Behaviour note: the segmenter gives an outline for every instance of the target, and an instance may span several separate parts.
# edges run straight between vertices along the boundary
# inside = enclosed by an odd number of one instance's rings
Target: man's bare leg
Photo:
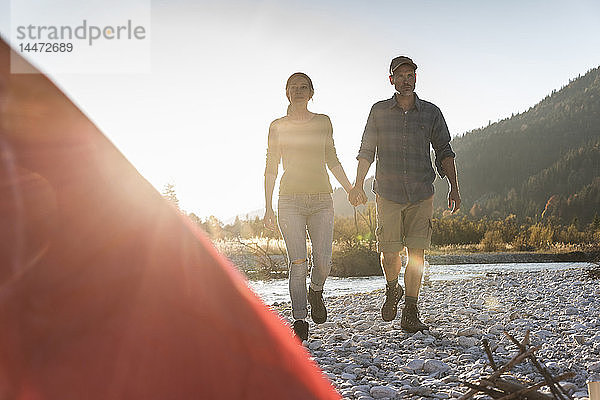
[[[383,270],[386,281],[389,282],[397,280],[402,266],[402,260],[400,256],[400,252],[382,252],[380,258],[381,265]]]
[[[424,266],[424,249],[414,249],[408,248],[408,263],[404,275],[404,280],[406,291],[406,295],[409,296],[418,298],[421,285]]]
[[[401,326],[403,330],[410,332],[415,332],[429,329],[427,325],[423,324],[419,318],[419,314],[417,306],[417,302],[420,290],[424,264],[424,249],[414,249],[408,248],[408,262],[404,276],[406,291],[405,305],[402,314]]]

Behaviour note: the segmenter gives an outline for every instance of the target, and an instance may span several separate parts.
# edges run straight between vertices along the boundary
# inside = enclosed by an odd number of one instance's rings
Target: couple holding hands
[[[303,341],[308,339],[308,302],[312,320],[319,325],[327,320],[327,311],[323,298],[323,287],[331,269],[334,214],[331,186],[326,165],[348,194],[348,200],[354,206],[366,203],[367,197],[363,187],[364,181],[371,164],[376,158],[376,172],[373,188],[376,197],[377,219],[377,246],[386,282],[385,299],[381,309],[382,320],[389,321],[395,320],[399,302],[406,292],[400,327],[409,333],[430,329],[420,319],[417,305],[424,264],[424,250],[429,248],[431,239],[435,172],[430,159],[430,146],[434,148],[436,169],[441,178],[447,177],[449,183],[448,206],[454,214],[461,204],[450,134],[440,109],[432,103],[420,99],[415,92],[417,66],[409,57],[399,56],[391,61],[389,79],[395,90],[394,96],[373,104],[366,124],[357,158],[358,164],[354,187],[349,181],[337,157],[333,139],[331,121],[327,115],[309,112],[307,104],[314,94],[313,83],[307,75],[299,72],[291,75],[286,84],[286,95],[289,101],[287,115],[272,122],[269,129],[265,177],[265,194],[266,208],[264,223],[267,228],[274,229],[277,221],[286,245],[289,269],[289,286],[295,335]],[[272,196],[281,160],[284,172],[280,180],[277,220],[273,211]],[[306,287],[309,265],[307,257],[306,236],[307,230],[312,246],[312,265],[310,285]],[[404,274],[404,288],[397,282],[403,261],[400,252],[407,248],[408,261]]]

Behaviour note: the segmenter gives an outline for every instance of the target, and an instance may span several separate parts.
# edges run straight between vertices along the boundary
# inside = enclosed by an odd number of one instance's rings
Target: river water
[[[444,281],[475,278],[490,273],[502,273],[528,271],[561,270],[585,267],[589,263],[579,262],[567,262],[565,263],[521,263],[487,264],[438,265],[426,266],[424,273],[424,280],[439,281]],[[363,293],[383,288],[385,284],[383,276],[374,277],[344,278],[329,277],[326,282],[324,292],[325,297],[338,296],[355,293]],[[265,303],[270,304],[289,301],[288,283],[286,279],[275,279],[266,281],[249,281],[249,286]]]

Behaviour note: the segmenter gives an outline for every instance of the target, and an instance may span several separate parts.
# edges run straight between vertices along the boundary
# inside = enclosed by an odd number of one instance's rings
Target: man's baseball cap
[[[408,57],[404,56],[398,56],[391,61],[390,68],[390,74],[393,74],[394,70],[395,70],[400,66],[404,64],[408,64],[412,66],[415,70],[417,69],[417,65]]]

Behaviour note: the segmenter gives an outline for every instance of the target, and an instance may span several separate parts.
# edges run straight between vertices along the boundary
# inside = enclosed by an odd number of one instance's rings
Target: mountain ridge
[[[600,175],[600,153],[594,149],[600,144],[600,68],[596,67],[572,80],[558,91],[554,91],[528,110],[485,127],[473,130],[453,139],[452,146],[457,155],[456,160],[464,211],[471,211],[475,204],[480,209],[479,214],[499,218],[512,214],[522,217],[539,218],[548,200],[554,195],[567,199],[576,195],[590,185],[595,187],[594,178]],[[585,221],[594,216],[580,210],[566,211],[566,205],[561,209],[553,210],[550,214],[562,219],[581,215]],[[444,206],[447,184],[437,178],[435,204],[438,209]],[[536,180],[549,168],[554,168],[556,183],[549,182],[543,187],[535,187]],[[576,155],[585,166],[573,171]],[[586,204],[597,208],[600,200],[589,198]],[[568,163],[565,158],[570,152],[574,153]]]

